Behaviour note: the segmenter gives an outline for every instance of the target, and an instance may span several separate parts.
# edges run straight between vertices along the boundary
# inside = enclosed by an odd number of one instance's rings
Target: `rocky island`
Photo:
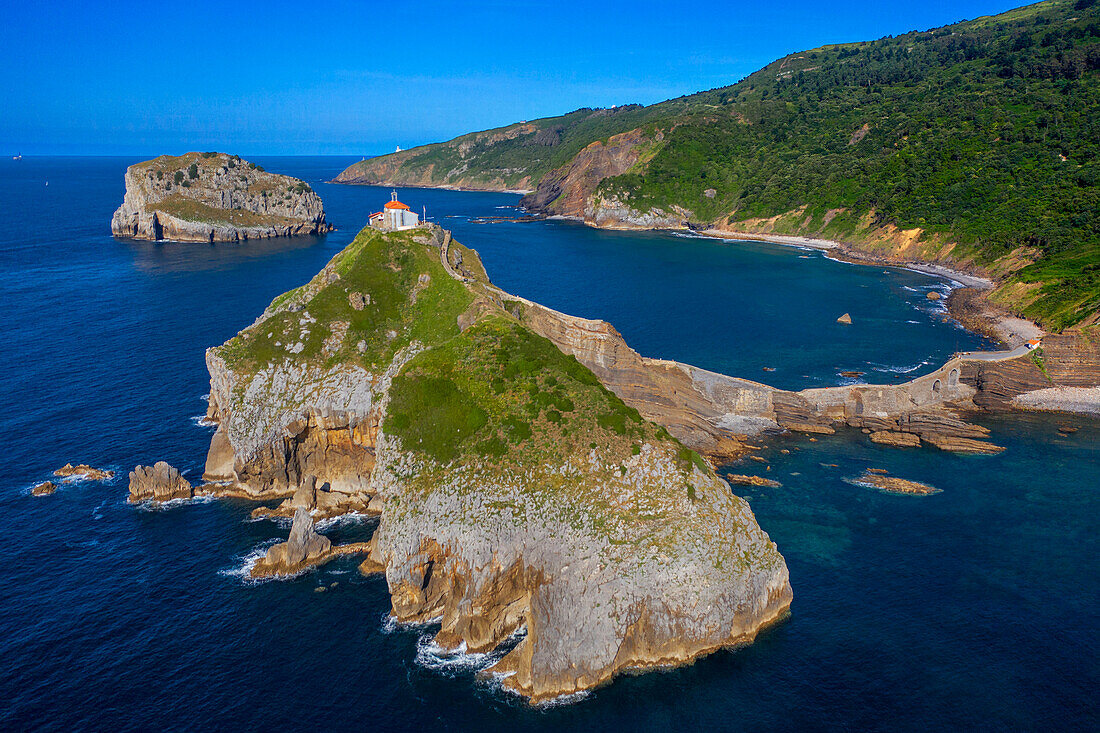
[[[700,453],[721,464],[753,450],[747,439],[787,431],[826,435],[843,426],[860,428],[873,442],[963,452],[997,452],[987,429],[964,419],[968,411],[1009,408],[1035,385],[1093,379],[1086,367],[1097,355],[1067,338],[1048,336],[1042,358],[1022,347],[1016,351],[956,356],[929,374],[899,385],[855,384],[793,392],[671,361],[639,356],[609,323],[561,314],[492,285],[477,255],[438,226],[387,232],[368,227],[309,282],[276,298],[252,325],[205,355],[211,380],[207,419],[216,424],[200,487],[193,488],[164,464],[131,473],[132,501],[223,495],[262,502],[253,517],[294,517],[292,536],[249,569],[254,578],[294,575],[342,555],[365,555],[360,572],[385,575],[396,621],[441,624],[435,640],[444,649],[486,652],[523,636],[491,669],[506,687],[536,702],[601,685],[623,670],[684,663],[716,649],[746,642],[785,614],[792,597],[785,561],[748,509]],[[371,541],[335,547],[313,529],[313,521],[351,513],[379,517]],[[876,489],[915,494],[936,491],[914,482],[874,479]],[[730,482],[774,487],[767,478],[730,474]]]
[[[383,573],[398,622],[440,622],[436,640],[443,648],[490,651],[518,633],[525,636],[492,669],[506,687],[536,702],[590,688],[624,670],[684,663],[716,649],[751,642],[761,629],[784,616],[792,598],[786,563],[748,508],[697,454],[662,427],[647,420],[602,384],[595,374],[542,333],[554,329],[551,312],[510,297],[490,284],[478,257],[437,227],[387,233],[366,229],[310,282],[275,299],[254,323],[228,342],[206,352],[211,379],[209,417],[218,422],[203,477],[228,495],[287,500],[283,516],[294,511],[293,537],[252,568],[256,577],[295,571],[340,552],[368,552],[362,571]],[[311,512],[326,516],[352,511],[377,514],[380,521],[368,547],[333,547],[312,530]]]
[[[179,156],[163,156],[130,166],[125,175],[126,190],[123,203],[114,213],[110,227],[114,236],[156,241],[199,242],[234,242],[252,239],[322,234],[332,230],[333,226],[326,221],[321,199],[308,184],[298,179],[269,172],[236,156],[220,153],[192,153]]]

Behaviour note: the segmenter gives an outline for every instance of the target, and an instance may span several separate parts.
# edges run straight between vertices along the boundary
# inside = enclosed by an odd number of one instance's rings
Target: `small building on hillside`
[[[1041,347],[1041,339],[1029,339],[1026,343],[1026,345],[1029,350],[1033,350]]]
[[[391,194],[391,200],[385,204],[382,211],[373,213],[369,218],[369,222],[372,227],[388,230],[401,230],[414,228],[420,225],[420,218],[409,206],[397,200],[397,194],[395,190]]]

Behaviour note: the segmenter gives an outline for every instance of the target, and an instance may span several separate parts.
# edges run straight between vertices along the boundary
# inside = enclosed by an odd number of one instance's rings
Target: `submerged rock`
[[[55,477],[77,477],[82,480],[93,481],[103,481],[113,478],[115,474],[114,470],[99,469],[86,464],[81,464],[75,465],[69,463],[53,472]]]
[[[163,461],[159,461],[153,466],[137,466],[129,475],[129,502],[134,503],[147,500],[162,502],[184,498],[191,498],[195,495],[192,485],[182,476],[178,470]]]
[[[877,471],[868,470],[853,483],[872,487],[888,493],[911,495],[928,495],[940,493],[939,489],[922,483],[885,475]]]
[[[56,491],[57,487],[52,481],[45,481],[34,486],[31,490],[32,496],[44,496],[52,494]]]

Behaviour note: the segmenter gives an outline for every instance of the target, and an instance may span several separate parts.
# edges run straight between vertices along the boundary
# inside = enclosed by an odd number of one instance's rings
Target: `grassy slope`
[[[650,120],[664,116],[663,112],[653,107],[629,106],[613,109],[581,109],[561,116],[534,120],[527,124],[532,131],[512,137],[508,131],[519,125],[468,134],[447,142],[422,146],[400,153],[408,157],[401,167],[398,179],[417,180],[429,169],[433,169],[433,182],[440,185],[451,183],[446,174],[450,171],[462,171],[455,175],[466,177],[468,184],[488,185],[495,180],[503,181],[506,188],[516,188],[528,176],[536,182],[549,171],[566,164],[581,150],[595,140],[605,139],[614,134],[636,128]],[[353,176],[368,173],[388,155],[355,163],[341,176]]]
[[[538,131],[494,143],[480,133],[420,149],[403,165],[445,171],[465,166],[467,177],[508,169],[515,180],[529,174],[535,180],[568,161],[589,143],[639,127],[661,127],[666,137],[646,165],[602,184],[603,190],[627,197],[635,208],[684,206],[699,224],[769,218],[805,208],[805,213],[782,224],[785,231],[862,240],[885,226],[922,230],[922,256],[935,259],[952,243],[951,258],[1002,272],[1015,270],[1003,291],[1007,304],[1057,330],[1100,311],[1100,5],[1095,0],[1051,0],[996,16],[876,41],[823,47],[782,58],[734,85],[643,108],[622,108],[613,114],[585,110],[532,122]],[[459,153],[459,141],[474,142],[464,156]],[[845,209],[827,222],[826,213]]]
[[[232,368],[249,372],[281,358],[325,368],[338,363],[356,363],[380,374],[398,351],[415,340],[428,344],[440,343],[459,334],[456,318],[475,299],[472,293],[444,272],[437,250],[414,242],[414,231],[382,234],[367,227],[318,274],[306,285],[277,297],[269,308],[269,318],[243,331],[218,349]],[[348,325],[344,336],[335,347],[325,351],[324,345],[340,322]],[[352,292],[370,296],[371,303],[360,310],[353,309],[349,296]],[[301,340],[302,320],[307,315],[317,322],[308,325],[308,336]],[[302,351],[292,354],[286,347],[301,341]],[[419,277],[425,274],[431,278],[426,286],[420,286]],[[364,342],[365,350],[357,349],[360,341]],[[330,280],[329,271],[339,276]]]
[[[269,364],[285,360],[322,368],[356,363],[380,374],[400,349],[417,340],[428,348],[412,359],[392,382],[387,420],[383,427],[406,448],[442,465],[461,458],[490,458],[509,470],[560,463],[572,455],[579,461],[592,449],[598,449],[604,461],[621,461],[638,452],[642,442],[673,444],[685,475],[695,466],[710,471],[698,455],[678,444],[664,429],[647,422],[606,388],[572,356],[566,356],[549,341],[521,325],[512,314],[491,306],[472,327],[460,333],[456,318],[470,307],[488,282],[474,252],[464,249],[464,265],[475,274],[470,289],[448,276],[440,264],[438,248],[415,241],[424,231],[386,233],[365,229],[309,283],[274,299],[265,318],[216,349],[232,368],[246,377]],[[371,295],[371,305],[356,311],[347,297],[352,291]],[[314,318],[300,352],[291,353],[286,347],[300,340],[303,318]],[[338,346],[325,350],[324,342],[349,324]]]

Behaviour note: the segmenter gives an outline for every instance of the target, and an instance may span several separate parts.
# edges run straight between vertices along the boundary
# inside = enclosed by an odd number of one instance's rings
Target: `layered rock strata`
[[[206,355],[211,374],[210,418],[218,423],[206,467],[206,478],[257,499],[288,498],[275,512],[295,512],[291,541],[272,549],[253,574],[297,572],[336,553],[313,533],[310,515],[367,509],[380,515],[363,570],[384,573],[397,620],[420,623],[443,617],[436,641],[447,648],[491,650],[519,632],[525,637],[495,665],[504,685],[535,701],[600,685],[622,670],[683,663],[721,647],[746,643],[785,614],[792,595],[785,562],[743,501],[691,450],[625,404],[587,369],[537,333],[519,301],[504,302],[486,278],[476,254],[436,231],[383,234],[365,231],[307,285],[279,299],[246,331]]]
[[[111,229],[116,236],[156,241],[201,242],[226,242],[327,233],[334,228],[327,222],[320,197],[303,180],[270,173],[238,157],[220,153],[189,153],[182,156],[163,156],[130,166],[125,175],[126,188],[123,202],[113,215]]]
[[[129,494],[128,501],[135,503],[150,500],[161,502],[192,498],[195,492],[190,482],[182,476],[178,470],[162,460],[151,466],[138,466],[129,473]]]

